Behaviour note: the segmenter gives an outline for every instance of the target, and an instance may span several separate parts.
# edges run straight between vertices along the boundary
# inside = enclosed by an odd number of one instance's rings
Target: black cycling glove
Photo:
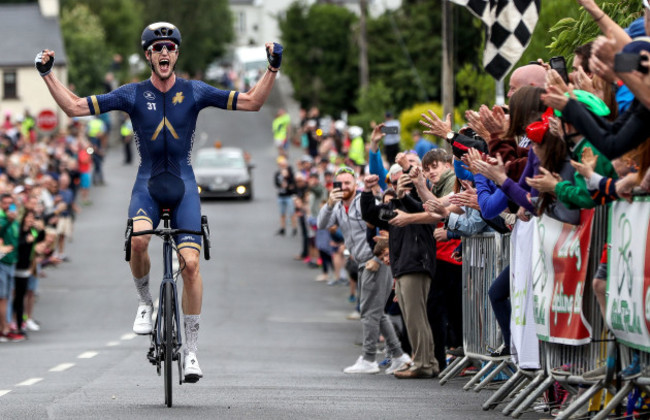
[[[40,51],[37,55],[35,59],[35,66],[36,68],[39,72],[41,76],[45,76],[50,73],[54,63],[54,57],[52,56],[47,63],[42,64],[43,55],[44,51]]]
[[[273,55],[267,50],[267,55],[268,61],[270,66],[274,68],[279,69],[281,64],[282,58],[283,48],[281,44],[273,42]]]

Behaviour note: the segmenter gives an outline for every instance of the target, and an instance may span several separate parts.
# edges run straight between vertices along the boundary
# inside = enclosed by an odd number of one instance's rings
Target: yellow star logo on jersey
[[[174,105],[182,103],[184,99],[183,93],[181,92],[177,92],[175,96],[173,97],[172,102]]]

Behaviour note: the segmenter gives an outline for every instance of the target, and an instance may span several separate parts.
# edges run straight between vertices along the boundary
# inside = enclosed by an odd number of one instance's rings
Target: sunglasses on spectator
[[[163,48],[166,48],[168,52],[175,52],[177,48],[176,44],[172,42],[159,42],[161,43],[152,44],[149,48],[149,50],[155,52],[159,53],[162,52]]]
[[[341,167],[336,171],[335,176],[337,176],[344,173],[350,174],[354,176],[356,176],[355,171],[349,167]]]

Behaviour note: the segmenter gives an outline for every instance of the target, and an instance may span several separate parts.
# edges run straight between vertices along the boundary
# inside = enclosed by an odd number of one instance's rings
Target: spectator
[[[274,142],[279,155],[285,155],[288,149],[290,136],[291,120],[289,115],[284,108],[280,108],[277,112],[276,116],[272,123],[272,127]]]
[[[414,149],[420,159],[422,160],[427,152],[434,149],[438,148],[438,146],[426,138],[422,136],[421,132],[418,130],[412,130],[412,137],[414,144]]]
[[[286,158],[282,156],[277,157],[278,170],[275,174],[274,178],[278,196],[278,202],[280,214],[280,227],[276,234],[284,236],[286,232],[286,217],[290,219],[293,229],[292,234],[294,237],[297,233],[297,221],[294,209],[293,196],[295,194],[296,186],[293,171]]]
[[[384,337],[392,363],[386,370],[387,375],[409,367],[411,361],[410,357],[404,353],[390,321],[383,310],[390,293],[392,280],[389,268],[373,256],[372,250],[366,239],[366,225],[362,218],[360,196],[357,192],[356,176],[352,169],[344,167],[338,170],[334,180],[341,183],[341,188],[333,189],[326,204],[321,209],[318,216],[318,228],[323,229],[336,225],[340,227],[346,247],[358,265],[360,296],[360,313],[363,332],[363,353],[354,364],[344,369],[344,373],[378,373],[380,369],[375,359],[380,332]],[[374,196],[370,195],[371,199],[374,204]]]
[[[13,310],[17,333],[26,336],[25,329],[27,324],[23,322],[25,296],[27,291],[29,279],[32,276],[34,268],[35,245],[44,239],[44,225],[42,220],[38,220],[33,210],[27,210],[24,215],[20,224],[17,252],[17,260],[15,270],[15,293],[13,305]]]
[[[434,343],[426,311],[427,299],[435,274],[435,253],[436,247],[431,223],[439,221],[425,213],[421,203],[409,193],[411,180],[405,173],[402,177],[402,169],[398,166],[390,170],[390,181],[396,188],[398,198],[391,200],[388,205],[377,205],[371,191],[378,182],[378,175],[370,175],[365,178],[365,188],[361,196],[361,207],[364,220],[373,225],[389,231],[389,248],[392,273],[396,280],[396,293],[404,319],[413,351],[413,366],[409,369],[394,373],[397,378],[428,378],[436,376],[439,372],[439,363],[434,354]],[[418,218],[420,223],[403,224],[396,221],[397,217],[406,218]],[[373,136],[379,133],[380,127],[376,126]],[[438,291],[442,290],[439,286],[435,285]]]
[[[17,208],[13,198],[10,194],[5,193],[0,196],[0,239],[2,239],[2,244],[0,251],[3,255],[0,259],[0,341],[23,341],[26,337],[16,331],[10,331],[10,326],[7,318],[8,312],[8,304],[13,288],[15,267],[18,257],[18,251],[19,225],[17,219]]]

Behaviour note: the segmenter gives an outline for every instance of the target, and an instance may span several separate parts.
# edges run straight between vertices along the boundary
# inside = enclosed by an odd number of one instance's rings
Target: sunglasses
[[[343,173],[345,173],[350,174],[354,176],[356,175],[354,170],[348,167],[341,167],[336,171],[335,176],[337,176]]]
[[[162,52],[163,48],[166,48],[169,53],[174,52],[177,50],[177,46],[175,43],[171,42],[161,42],[156,44],[152,44],[149,48],[149,50],[158,53]]]

